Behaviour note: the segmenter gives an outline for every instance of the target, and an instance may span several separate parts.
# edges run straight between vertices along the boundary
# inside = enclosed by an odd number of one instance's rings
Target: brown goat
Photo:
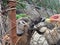
[[[32,35],[31,31],[27,31],[29,30],[29,26],[28,23],[22,21],[23,24],[21,26],[21,22],[18,21],[17,25],[19,25],[17,27],[18,29],[16,30],[20,30],[24,32],[21,37],[20,35],[18,39],[19,40],[17,40],[15,45],[30,45],[30,40],[32,36]],[[18,24],[18,23],[19,23],[20,24]]]

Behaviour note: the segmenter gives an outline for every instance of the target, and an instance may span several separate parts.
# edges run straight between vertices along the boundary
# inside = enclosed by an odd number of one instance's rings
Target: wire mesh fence
[[[32,35],[32,36],[31,40],[30,45],[48,45],[47,41],[44,36],[39,34],[36,32]],[[9,34],[9,33],[13,27],[12,28],[10,27],[8,31],[5,32],[1,35],[4,35]],[[58,36],[60,36],[58,35],[55,37],[53,38],[56,38]],[[10,21],[14,23],[16,22]],[[50,37],[52,38],[54,36]],[[52,31],[51,33],[53,33]],[[49,35],[48,33],[47,35]],[[48,30],[48,29],[47,28],[47,30]],[[55,32],[54,31],[54,33],[55,33]],[[50,39],[50,38],[49,37],[49,39]]]
[[[27,14],[27,15],[31,15],[32,18],[35,16],[36,17],[37,15],[41,15],[42,17],[48,17],[54,14],[53,14],[60,13],[60,0],[47,0],[45,1],[45,0],[38,0],[39,1],[38,3],[36,2],[36,5],[34,1],[36,1],[36,0],[33,0],[33,3],[31,2],[31,4],[28,4],[28,2],[25,3],[24,4],[28,5],[26,7],[25,9],[22,9],[22,12]],[[2,21],[0,22],[0,38],[1,38],[0,40],[1,43],[0,44],[3,45],[1,44],[3,41],[1,40],[2,39],[2,36],[6,35],[6,34],[9,34],[10,31],[11,31],[12,28],[14,28],[15,26],[14,27],[11,27],[9,26],[10,25],[10,22],[8,21],[9,20],[9,18],[5,16],[2,17],[3,18]],[[43,35],[41,35],[36,32],[35,31],[31,38],[30,45],[49,45],[47,41]],[[21,7],[22,8],[21,5],[23,5],[19,2],[19,5],[17,7],[19,7],[20,8]],[[36,7],[39,7],[40,9],[38,9],[36,10]],[[10,21],[14,23],[16,22]],[[40,3],[40,5],[38,3]],[[25,5],[23,7],[24,8]],[[41,6],[40,8],[39,6]],[[9,45],[8,43],[7,45]],[[19,6],[21,6],[19,7]],[[39,10],[37,11],[37,10]],[[4,21],[2,22],[2,21]],[[54,33],[56,33],[54,32]],[[54,38],[56,38],[54,37]],[[20,4],[21,4],[21,5]],[[31,4],[32,4],[32,5]]]

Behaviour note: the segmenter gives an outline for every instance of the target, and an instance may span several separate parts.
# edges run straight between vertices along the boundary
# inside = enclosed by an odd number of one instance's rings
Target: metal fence
[[[60,4],[59,0],[56,2],[56,0],[54,0],[52,1],[52,0],[50,0],[49,1],[47,0],[48,1],[42,0],[40,1],[42,7],[40,7],[40,9],[36,9],[36,7],[39,7],[37,5],[34,5],[34,2],[32,3],[33,5],[29,4],[27,2],[23,4],[26,4],[27,5],[25,9],[18,9],[21,10],[24,13],[31,16],[32,19],[33,17],[35,18],[38,15],[38,16],[40,15],[45,18],[57,13],[60,13],[60,11],[59,11],[60,8],[58,8]],[[16,25],[14,27],[11,27],[10,23],[12,22],[15,23],[15,22],[11,21],[11,22],[9,22],[10,19],[8,18],[8,16],[6,17],[6,16],[2,16],[2,18],[1,18],[2,20],[0,20],[0,42],[1,42],[0,44],[2,45],[2,44],[5,45],[6,42],[6,45],[10,45],[10,43],[12,43],[11,39],[9,41],[6,41],[6,39],[5,39],[5,43],[3,42],[4,40],[2,40],[2,37],[6,38],[4,36],[8,35],[9,36],[9,33],[10,33],[11,29],[14,28]],[[36,32],[34,32],[34,34],[32,35],[31,41],[30,41],[30,45],[49,45],[47,41],[43,35],[41,35]],[[54,1],[54,5],[53,5],[53,1]],[[46,5],[44,9],[44,5]],[[20,4],[20,3],[17,3],[17,4]],[[42,4],[43,1],[44,3]],[[18,40],[20,37],[17,39]],[[46,10],[45,8],[47,8]],[[48,6],[47,3],[48,3]],[[49,6],[50,3],[50,6]],[[56,7],[55,4],[56,4]],[[50,8],[48,9],[48,8]],[[55,9],[57,9],[55,10]],[[56,12],[56,11],[58,11]],[[3,43],[1,44],[1,43]],[[46,2],[47,2],[47,3]],[[49,2],[49,3],[48,2]],[[51,3],[52,2],[52,3]],[[59,2],[59,3],[58,2]],[[58,6],[57,5],[58,5]],[[52,12],[53,11],[53,12]],[[7,14],[8,15],[8,14]],[[10,26],[9,25],[10,25]],[[10,42],[9,41],[10,41]],[[8,42],[8,43],[7,43]]]

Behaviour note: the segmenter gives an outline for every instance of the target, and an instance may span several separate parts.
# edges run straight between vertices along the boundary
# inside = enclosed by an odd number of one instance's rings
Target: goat
[[[49,29],[49,27],[48,26],[46,26],[47,24],[46,25],[44,24],[44,25],[41,25],[39,23],[41,23],[41,20],[42,20],[40,17],[39,19],[37,18],[36,20],[32,20],[28,18],[26,19],[26,18],[22,18],[22,19],[20,19],[17,21],[17,24],[18,26],[17,26],[17,35],[20,36],[19,40],[17,42],[19,41],[19,43],[15,43],[20,45],[30,45],[30,40],[31,40],[31,38],[35,31],[37,31],[40,34],[44,35],[48,43],[49,43],[49,45],[58,45],[57,43],[59,43],[60,37],[58,31],[54,29]],[[36,28],[33,27],[36,25]],[[46,29],[43,29],[44,26]],[[38,25],[40,25],[39,27]],[[53,40],[51,40],[53,38]],[[56,34],[58,34],[56,35]],[[52,36],[52,35],[54,35]],[[37,19],[38,19],[38,20]],[[36,23],[37,22],[37,23]],[[53,27],[54,28],[54,27]],[[54,41],[53,41],[54,40]]]
[[[38,17],[36,19],[34,18],[35,19],[26,18],[18,19],[17,22],[17,35],[21,37],[21,40],[19,41],[20,45],[29,45],[31,44],[29,44],[32,36],[35,31],[33,28],[34,26],[35,25],[40,22],[42,18]],[[25,40],[26,40],[26,41],[25,42]],[[24,41],[24,44],[23,43]]]

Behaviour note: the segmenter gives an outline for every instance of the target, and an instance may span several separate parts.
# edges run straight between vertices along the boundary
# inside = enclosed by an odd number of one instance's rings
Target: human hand
[[[55,14],[54,16],[53,14],[50,18],[51,21],[54,22],[60,22],[60,14]]]

